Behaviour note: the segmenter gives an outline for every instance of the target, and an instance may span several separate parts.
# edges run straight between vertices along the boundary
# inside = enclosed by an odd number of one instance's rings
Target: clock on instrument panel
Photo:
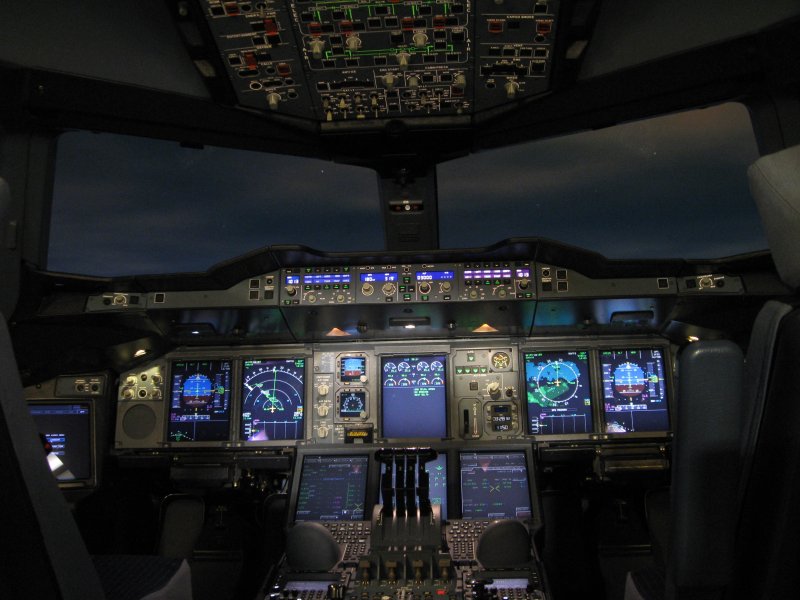
[[[497,352],[492,355],[491,360],[492,366],[496,369],[507,369],[510,365],[511,360],[509,354],[505,352]]]

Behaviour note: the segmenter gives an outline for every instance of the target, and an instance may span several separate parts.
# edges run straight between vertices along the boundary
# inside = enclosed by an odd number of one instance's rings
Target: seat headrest
[[[783,282],[794,290],[800,289],[800,208],[800,144],[787,149],[760,158],[748,170],[751,192],[757,205],[776,267]]]

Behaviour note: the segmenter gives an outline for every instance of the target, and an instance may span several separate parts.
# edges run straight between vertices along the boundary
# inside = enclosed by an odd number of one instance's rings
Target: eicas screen
[[[462,519],[491,519],[530,518],[532,514],[530,498],[526,457],[524,452],[460,452],[460,470],[462,513]]]
[[[659,348],[642,348],[638,349],[608,350],[600,352],[604,401],[605,429],[606,433],[615,433],[665,431],[669,429],[669,421],[663,350]]]
[[[364,521],[368,464],[369,455],[336,456],[318,455],[306,455],[303,460],[295,516],[295,521]]]
[[[89,480],[92,476],[91,411],[89,404],[37,404],[28,406],[39,433],[50,445],[52,454],[55,458],[47,457],[51,470],[59,481],[72,481]]]
[[[445,355],[410,355],[406,356],[382,357],[382,436],[388,438],[443,438],[447,436],[446,415],[446,386]]]
[[[169,412],[168,439],[172,442],[189,442],[226,441],[230,438],[231,390],[232,367],[230,360],[187,360],[171,362],[171,392]]]
[[[245,360],[243,364],[242,399],[242,407],[240,439],[248,441],[295,440],[304,438],[305,358],[289,358],[287,359],[261,359]]]
[[[535,435],[588,433],[593,432],[592,406],[588,356],[588,351],[543,351],[524,353],[528,417],[528,434]]]

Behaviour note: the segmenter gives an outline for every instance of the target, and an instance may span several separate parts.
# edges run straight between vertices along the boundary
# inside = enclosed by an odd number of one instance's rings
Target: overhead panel
[[[539,0],[268,0],[263,2],[199,0],[215,48],[208,49],[219,54],[239,105],[269,112],[313,119],[323,123],[358,122],[414,117],[458,117],[512,104],[548,90],[554,49],[559,0]]]

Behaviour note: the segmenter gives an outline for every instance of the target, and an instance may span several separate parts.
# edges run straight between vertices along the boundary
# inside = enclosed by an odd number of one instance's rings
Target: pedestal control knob
[[[122,393],[123,398],[126,399],[132,399],[134,396],[134,390],[131,388],[125,388]]]
[[[429,294],[431,290],[431,284],[427,282],[424,282],[419,284],[419,292],[423,294]]]
[[[351,35],[346,38],[346,44],[348,50],[353,51],[357,51],[361,47],[362,41],[358,35]]]
[[[277,93],[273,92],[267,95],[267,99],[268,107],[272,110],[277,110],[278,107],[281,100],[281,96]]]
[[[329,413],[329,408],[328,404],[319,404],[317,407],[317,414],[321,417],[326,417]]]
[[[385,88],[391,89],[395,86],[396,82],[396,78],[393,74],[389,73],[382,77],[382,82]]]
[[[387,296],[391,296],[395,294],[396,290],[396,286],[395,284],[391,282],[386,282],[382,287],[382,292]]]
[[[453,87],[461,91],[464,91],[466,87],[466,75],[460,73],[460,74],[456,75],[453,81]]]
[[[488,384],[486,389],[489,396],[494,399],[498,399],[501,394],[501,388],[500,383],[496,381],[493,381]]]
[[[289,285],[285,289],[285,290],[288,296],[295,296],[297,293],[297,288],[294,286]]]
[[[515,81],[508,81],[504,87],[506,93],[507,99],[511,100],[515,98],[517,93],[519,90],[519,84]]]
[[[400,52],[396,55],[398,63],[401,70],[405,70],[409,65],[411,57],[410,53],[404,52]]]
[[[324,40],[316,38],[309,41],[309,46],[311,50],[312,55],[312,59],[319,60],[322,58],[325,45]]]
[[[323,397],[327,395],[329,393],[330,389],[328,385],[326,384],[322,384],[317,387],[318,395]]]
[[[374,292],[374,286],[370,283],[364,283],[362,286],[362,294],[365,296],[371,296]]]
[[[409,88],[415,88],[419,87],[419,86],[421,82],[419,77],[415,75],[408,77],[407,84]]]
[[[424,48],[428,41],[428,37],[425,33],[421,32],[417,32],[413,34],[412,40],[414,45],[418,48]]]
[[[329,432],[329,427],[325,425],[320,425],[317,430],[318,437],[321,438],[325,438],[328,436]]]

